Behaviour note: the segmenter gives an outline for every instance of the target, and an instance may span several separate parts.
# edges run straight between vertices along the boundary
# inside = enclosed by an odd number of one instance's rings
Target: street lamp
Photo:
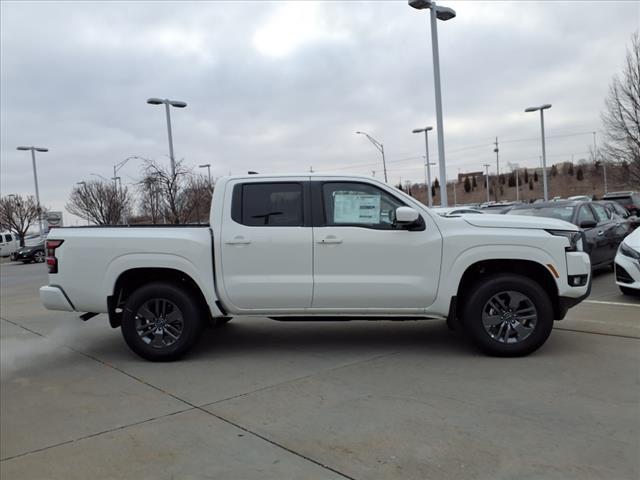
[[[167,126],[171,165],[172,177],[175,177],[175,160],[174,156],[172,134],[170,114],[170,106],[177,108],[184,108],[188,105],[186,102],[174,100],[166,99],[153,98],[149,98],[147,101],[148,104],[155,105],[159,105],[164,104],[166,113]]]
[[[32,162],[34,178],[36,197],[38,213],[38,221],[40,238],[44,237],[43,236],[43,230],[41,209],[39,195],[39,189],[38,184],[36,164],[35,155],[35,151],[42,152],[48,152],[48,148],[29,146],[19,146],[16,150],[25,151],[31,151]]]
[[[383,144],[379,142],[369,135],[368,133],[360,131],[356,131],[355,133],[358,134],[365,135],[372,144],[380,151],[382,155],[383,167],[385,183],[388,181],[387,176],[386,162],[385,159],[384,148]]]
[[[542,157],[543,181],[544,201],[548,201],[547,171],[546,166],[546,153],[545,144],[544,121],[544,110],[552,107],[552,104],[543,104],[545,105],[534,107],[529,107],[525,109],[525,112],[531,112],[540,111],[541,130],[542,144]]]
[[[200,167],[198,168],[207,168],[208,174],[208,179],[210,186],[211,184],[211,169],[210,171],[211,164],[203,164],[198,166]]]
[[[412,130],[412,133],[420,133],[424,132],[425,136],[426,161],[425,164],[426,174],[426,179],[425,184],[428,191],[428,206],[432,208],[431,186],[430,165],[432,165],[429,160],[428,134],[429,131],[433,129],[432,125],[426,127]]]
[[[441,203],[443,207],[448,207],[446,187],[446,174],[444,144],[443,121],[441,90],[438,41],[437,30],[437,20],[447,21],[455,17],[457,13],[452,9],[447,7],[437,6],[435,2],[430,0],[408,0],[409,6],[419,10],[426,9],[430,10],[432,49],[436,110],[438,142],[439,170],[440,184],[445,186],[444,191],[441,187]]]

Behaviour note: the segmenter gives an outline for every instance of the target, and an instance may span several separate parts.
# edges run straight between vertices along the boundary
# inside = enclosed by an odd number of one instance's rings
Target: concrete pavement
[[[111,330],[103,315],[84,323],[73,314],[46,312],[37,301],[37,287],[47,282],[44,265],[5,264],[0,267],[1,282],[0,325],[0,476],[4,479],[167,478],[311,478],[434,478],[443,479],[579,478],[636,479],[640,474],[640,333],[640,301],[618,295],[610,273],[596,276],[590,301],[616,303],[584,303],[571,311],[538,353],[522,359],[497,359],[479,355],[440,321],[406,322],[283,323],[262,319],[236,318],[224,328],[208,330],[195,352],[180,363],[154,364],[139,359],[128,350],[118,330]]]

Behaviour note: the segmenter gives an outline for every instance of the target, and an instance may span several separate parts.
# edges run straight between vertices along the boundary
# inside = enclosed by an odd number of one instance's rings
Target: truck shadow
[[[450,331],[443,320],[393,322],[388,321],[312,322],[279,322],[267,319],[259,321],[240,317],[221,327],[206,328],[197,346],[189,356],[194,359],[215,355],[267,352],[285,352],[329,354],[360,353],[375,351],[387,352],[396,350],[422,352],[476,353],[460,332]]]

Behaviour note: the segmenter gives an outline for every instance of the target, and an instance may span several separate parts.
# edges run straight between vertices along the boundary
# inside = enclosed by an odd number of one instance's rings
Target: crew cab
[[[500,356],[521,356],[535,351],[547,340],[555,320],[563,319],[568,309],[588,295],[591,283],[590,257],[583,251],[582,236],[575,225],[556,219],[486,214],[442,217],[408,195],[371,177],[308,174],[300,175],[250,175],[221,178],[214,188],[209,225],[172,225],[57,228],[50,233],[46,243],[50,285],[40,288],[41,301],[47,309],[84,312],[84,319],[106,312],[112,327],[120,327],[127,345],[143,358],[155,361],[177,360],[193,346],[206,322],[223,323],[234,317],[259,316],[278,320],[415,319],[440,319],[461,330],[485,353]]]

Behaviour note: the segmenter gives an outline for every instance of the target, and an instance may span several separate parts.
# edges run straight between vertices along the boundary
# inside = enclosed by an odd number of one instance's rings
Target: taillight
[[[48,270],[50,274],[58,272],[58,263],[57,259],[55,255],[55,251],[63,242],[63,240],[46,240],[46,251],[47,257],[46,261],[48,266]]]

